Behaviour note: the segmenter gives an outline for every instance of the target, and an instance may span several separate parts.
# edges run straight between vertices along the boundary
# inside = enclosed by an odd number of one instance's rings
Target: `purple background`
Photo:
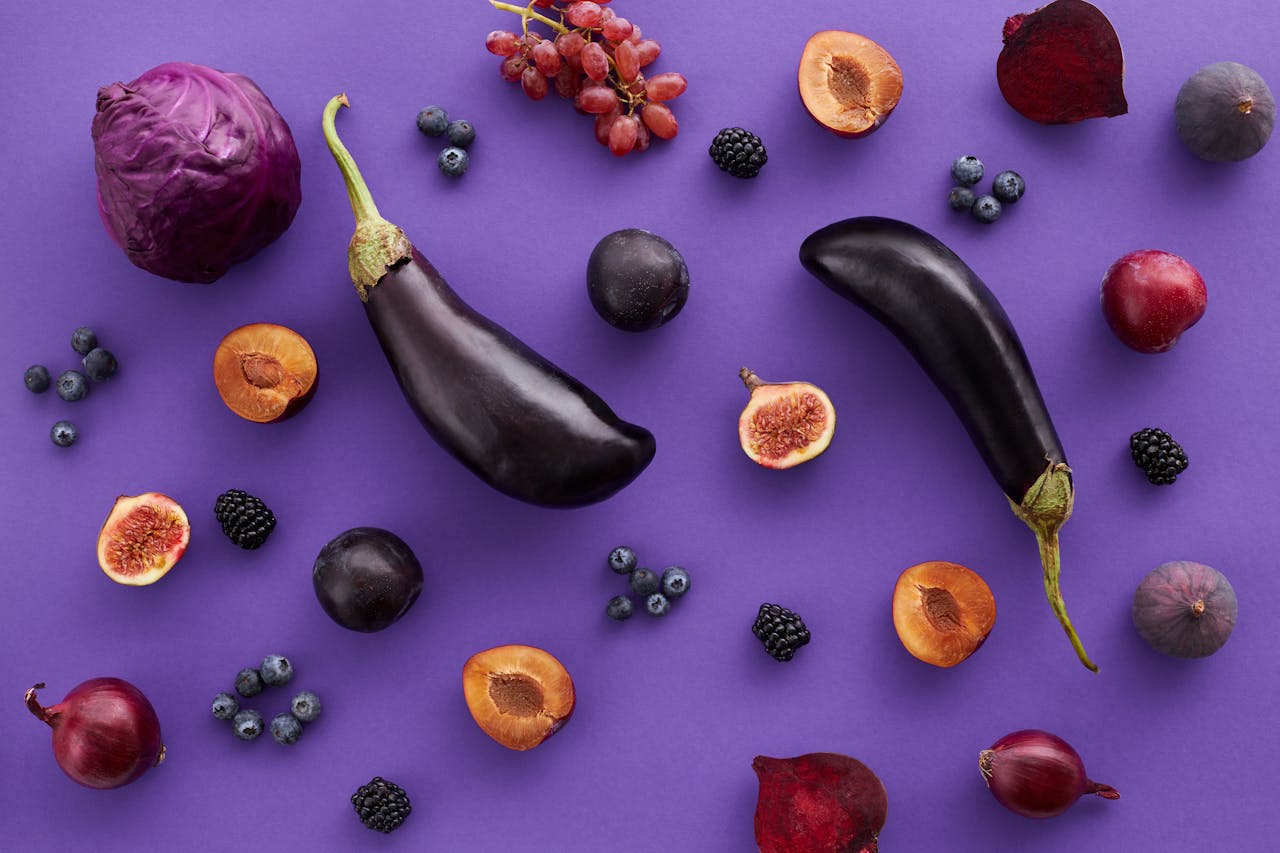
[[[1275,839],[1277,577],[1274,560],[1277,381],[1276,195],[1280,142],[1238,166],[1205,165],[1183,150],[1171,125],[1179,84],[1203,63],[1233,58],[1280,82],[1274,46],[1280,15],[1268,0],[1105,3],[1124,45],[1129,115],[1064,127],[1035,126],[1005,105],[993,79],[1002,23],[1019,2],[727,4],[621,0],[615,5],[665,46],[655,67],[688,75],[678,139],[619,161],[594,143],[590,123],[553,97],[536,104],[499,79],[483,35],[517,21],[482,2],[91,3],[17,4],[0,28],[5,91],[0,361],[6,380],[0,423],[5,592],[0,608],[1,765],[0,836],[33,850],[425,849],[455,851],[741,851],[753,849],[754,756],[837,750],[866,761],[890,793],[884,851],[1264,850]],[[353,226],[340,179],[318,132],[323,103],[341,90],[352,100],[338,122],[380,205],[469,300],[657,435],[658,457],[636,483],[605,504],[570,512],[527,507],[491,491],[429,441],[404,403],[346,278],[345,247]],[[1013,517],[951,410],[894,339],[801,270],[795,251],[812,229],[859,213],[902,217],[940,236],[987,281],[1017,325],[1077,475],[1078,507],[1063,536],[1064,596],[1100,675],[1080,667],[1044,601],[1032,535]],[[167,282],[131,266],[106,236],[95,210],[90,126],[96,88],[178,58],[250,75],[290,121],[303,161],[303,206],[284,238],[210,287]],[[22,709],[22,690],[42,679],[53,702],[81,680],[110,674],[135,682],[157,707],[170,755],[165,765],[128,789],[100,793],[71,784],[49,756],[49,734]],[[458,677],[468,655],[505,642],[542,646],[562,659],[578,686],[578,711],[563,732],[531,753],[504,750],[472,723]],[[427,570],[424,596],[401,623],[374,636],[345,632],[326,618],[311,594],[310,565],[326,540],[355,525],[383,525],[409,541]],[[804,114],[793,77],[805,38],[826,27],[864,32],[887,47],[905,71],[905,97],[886,127],[863,141],[829,136]],[[931,668],[906,654],[890,623],[889,594],[901,569],[934,558],[974,567],[993,587],[1000,614],[986,647],[953,671]],[[1205,319],[1168,355],[1140,356],[1111,337],[1096,306],[1100,276],[1119,254],[1148,246],[1180,253],[1200,269],[1211,293]],[[323,382],[308,410],[284,425],[256,426],[227,411],[209,378],[213,349],[227,330],[255,320],[290,325],[314,344]],[[684,252],[694,284],[678,320],[644,336],[616,332],[592,312],[582,274],[595,241],[623,226],[654,229]],[[1143,645],[1129,622],[1130,595],[1147,570],[1170,559],[1200,560],[1224,570],[1240,595],[1240,623],[1229,645],[1207,661],[1166,660]],[[1093,777],[1124,793],[1116,804],[1091,798],[1054,822],[1030,822],[998,807],[978,778],[976,752],[1020,727],[1047,728],[1076,745]],[[828,391],[839,413],[839,433],[821,460],[783,474],[752,466],[734,440],[744,363],[768,379],[807,378]],[[192,547],[171,575],[147,589],[113,585],[94,565],[95,535],[118,493],[171,493],[193,516]],[[240,668],[282,651],[327,709],[296,747],[238,742],[206,709]],[[665,620],[606,621],[603,603],[623,587],[602,560],[620,542],[635,546],[647,566],[687,565],[694,589]],[[69,335],[78,324],[90,324],[121,361],[120,375],[76,405],[22,391],[17,376],[31,362],[73,367]],[[967,152],[1027,177],[1028,196],[990,229],[946,208],[948,163]],[[436,143],[414,130],[415,111],[436,102],[479,128],[470,173],[454,183],[435,169]],[[211,505],[230,486],[262,495],[281,521],[263,550],[243,553],[219,533]],[[1187,448],[1193,465],[1174,488],[1151,488],[1126,457],[1130,432],[1163,425]],[[416,807],[408,825],[385,839],[354,820],[347,797],[376,773],[403,784]],[[762,600],[801,612],[815,638],[788,666],[769,660],[748,630]],[[714,169],[705,150],[716,130],[733,124],[758,131],[772,156],[758,181],[735,181]],[[70,451],[53,447],[46,432],[62,416],[74,419],[83,437]],[[287,706],[286,690],[254,702],[268,717]]]

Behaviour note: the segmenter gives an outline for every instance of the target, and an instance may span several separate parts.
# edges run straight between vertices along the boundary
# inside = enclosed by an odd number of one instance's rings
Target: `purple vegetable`
[[[290,226],[301,200],[299,156],[288,125],[250,78],[190,63],[174,62],[156,66],[129,84],[115,83],[99,89],[92,127],[100,213],[110,235],[135,265],[161,276],[181,281],[207,283],[216,280],[233,264],[249,258],[280,236]]]

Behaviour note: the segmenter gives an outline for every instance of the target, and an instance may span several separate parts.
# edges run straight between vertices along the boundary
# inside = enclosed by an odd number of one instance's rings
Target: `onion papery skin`
[[[1094,794],[1109,799],[1118,799],[1120,795],[1112,787],[1088,780],[1080,755],[1064,740],[1045,731],[1028,729],[1014,732],[1000,739],[990,748],[979,753],[979,767],[985,782],[997,800],[1011,811],[1029,818],[1044,819],[1059,815],[1066,811],[1084,794]]]

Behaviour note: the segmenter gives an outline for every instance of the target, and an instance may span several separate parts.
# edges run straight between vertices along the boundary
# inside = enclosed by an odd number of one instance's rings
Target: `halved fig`
[[[119,496],[100,531],[97,546],[98,562],[105,574],[115,582],[126,585],[143,586],[154,583],[167,574],[183,555],[189,543],[190,527],[187,515],[178,503],[164,494],[149,492],[134,496]]]
[[[820,124],[837,135],[847,138],[865,137],[880,127],[898,105],[903,89],[902,72],[893,57],[877,43],[862,35],[846,31],[826,30],[814,34],[806,43],[799,66],[798,80],[801,97],[807,111]]]
[[[930,561],[913,566],[902,572],[895,586],[892,609],[894,626],[903,645],[917,659],[942,668],[954,666],[967,658],[982,645],[994,625],[996,610],[994,598],[987,584],[978,574],[959,564],[941,561]]]
[[[564,666],[551,654],[541,649],[525,645],[506,645],[479,652],[468,659],[463,668],[463,686],[466,703],[475,721],[486,734],[507,748],[522,751],[539,745],[562,728],[571,716],[575,706],[575,694],[572,680]]]
[[[776,469],[789,468],[816,457],[828,447],[835,430],[835,410],[828,396],[815,385],[805,382],[770,383],[762,381],[755,373],[744,366],[738,374],[752,395],[740,416],[738,428],[741,446],[748,457],[764,467]]]
[[[268,323],[255,323],[239,327],[226,335],[218,345],[213,362],[214,382],[223,401],[236,415],[257,423],[270,423],[283,420],[299,412],[313,396],[318,378],[318,368],[314,352],[308,342],[298,333],[286,327]]]

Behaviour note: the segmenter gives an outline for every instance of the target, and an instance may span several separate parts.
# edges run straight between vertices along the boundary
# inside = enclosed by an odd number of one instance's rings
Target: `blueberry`
[[[75,426],[70,421],[64,420],[59,420],[51,427],[50,436],[54,444],[60,447],[68,447],[75,443],[78,437],[78,432]]]
[[[33,365],[24,371],[24,383],[26,388],[33,393],[42,393],[48,390],[51,385],[51,377],[47,368],[42,365]]]
[[[313,692],[304,690],[295,695],[291,701],[291,712],[300,721],[306,723],[314,722],[320,714],[322,708],[320,698]]]
[[[247,698],[255,696],[262,692],[264,685],[260,674],[257,669],[245,668],[238,673],[235,682],[235,690],[239,695]]]
[[[658,575],[650,569],[638,568],[630,575],[630,586],[635,595],[646,596],[658,592],[660,588],[660,580]]]
[[[465,150],[457,147],[447,147],[441,151],[438,160],[439,167],[444,174],[451,177],[459,177],[466,172],[469,162],[469,156]]]
[[[674,600],[684,595],[689,589],[690,579],[686,570],[679,566],[671,566],[664,569],[661,578],[661,592],[667,599]]]
[[[237,715],[239,711],[238,701],[230,694],[225,692],[220,692],[213,698],[211,709],[214,717],[220,720],[233,720]]]
[[[476,135],[475,127],[470,123],[464,120],[457,120],[449,122],[446,130],[450,144],[459,148],[467,148],[474,142]]]
[[[632,616],[634,608],[632,600],[628,597],[624,595],[619,595],[614,597],[609,601],[606,609],[606,613],[609,618],[615,621],[624,621]]]
[[[71,345],[75,351],[83,356],[87,354],[98,346],[97,337],[93,330],[87,327],[79,327],[74,332],[71,339]]]
[[[427,106],[417,114],[417,127],[423,133],[432,137],[437,137],[445,133],[449,123],[446,111],[442,108],[437,106]]]
[[[984,172],[983,164],[976,156],[966,155],[955,160],[951,167],[951,174],[958,185],[965,186],[972,186],[979,182],[983,176]]]
[[[88,385],[85,376],[76,370],[68,370],[60,374],[56,383],[56,391],[59,397],[68,402],[78,401],[84,398],[88,392]]]
[[[293,669],[290,661],[282,655],[269,655],[264,659],[260,668],[261,679],[266,685],[277,686],[285,684],[293,678]]]
[[[82,363],[89,378],[95,381],[101,381],[109,378],[117,372],[118,364],[114,355],[109,351],[98,346],[82,358]]]
[[[948,196],[948,201],[949,205],[953,210],[960,211],[969,210],[973,205],[975,198],[973,191],[970,188],[962,186],[956,186],[951,189]]]
[[[634,571],[637,565],[637,556],[632,548],[625,546],[620,546],[611,551],[608,558],[609,567],[616,573],[625,575]]]
[[[994,223],[1000,216],[1002,209],[1001,204],[994,196],[984,195],[976,199],[971,210],[975,219],[986,224]]]
[[[276,742],[285,745],[291,745],[297,742],[302,733],[302,727],[299,720],[289,713],[276,714],[270,724],[270,731]]]
[[[251,741],[260,736],[264,730],[264,722],[260,713],[252,709],[248,709],[237,712],[233,719],[233,726],[236,736],[242,740]]]
[[[645,602],[645,606],[648,613],[653,616],[665,616],[670,610],[671,605],[669,599],[661,593],[653,593],[646,598]]]
[[[1024,179],[1017,173],[1008,170],[998,173],[993,180],[992,192],[997,199],[1005,203],[1014,203],[1024,195],[1026,187]]]

